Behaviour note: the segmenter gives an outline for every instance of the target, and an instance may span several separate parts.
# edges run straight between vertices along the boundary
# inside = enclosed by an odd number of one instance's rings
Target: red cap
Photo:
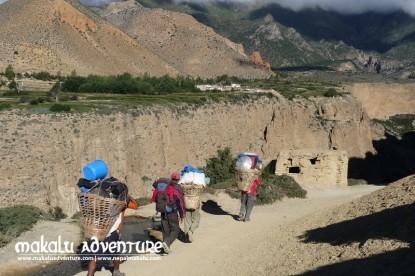
[[[174,180],[179,180],[180,178],[180,174],[176,172],[174,172],[173,174],[172,172],[171,179]]]

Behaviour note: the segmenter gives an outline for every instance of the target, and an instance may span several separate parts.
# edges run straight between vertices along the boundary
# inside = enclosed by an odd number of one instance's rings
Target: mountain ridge
[[[406,70],[414,70],[415,66],[412,53],[415,46],[414,36],[415,28],[415,18],[401,10],[388,13],[367,12],[362,14],[346,15],[331,11],[326,11],[320,8],[311,8],[294,11],[274,3],[266,5],[250,5],[242,3],[224,3],[212,0],[208,3],[181,3],[173,6],[170,1],[157,1],[139,0],[144,6],[155,7],[161,7],[190,14],[200,22],[211,27],[218,33],[237,43],[241,43],[248,52],[258,50],[271,64],[273,68],[277,70],[284,67],[296,67],[313,66],[330,67],[334,69],[341,67],[344,62],[354,62],[356,67],[349,69],[355,71],[376,71],[366,66],[369,58],[382,63],[382,72],[389,74],[396,73],[401,76]],[[274,31],[278,29],[266,27],[272,24],[278,26],[281,35],[277,40]],[[284,38],[284,32],[290,34]]]

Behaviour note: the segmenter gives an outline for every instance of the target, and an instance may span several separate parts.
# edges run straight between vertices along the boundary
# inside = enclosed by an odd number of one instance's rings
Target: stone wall
[[[280,151],[276,160],[276,166],[275,174],[280,175],[286,174],[292,176],[301,186],[310,187],[347,186],[348,159],[346,151],[330,150],[322,150],[317,149],[313,150],[307,149],[302,149],[300,150],[284,150]]]
[[[62,207],[65,213],[71,214],[77,211],[76,182],[82,175],[83,166],[96,159],[102,159],[108,164],[110,175],[128,183],[132,196],[149,196],[151,192],[151,181],[161,176],[167,176],[173,171],[180,171],[186,163],[199,167],[205,166],[207,159],[216,155],[219,148],[230,147],[233,153],[251,151],[259,153],[265,164],[275,159],[281,150],[295,150],[308,149],[329,150],[334,149],[346,151],[349,157],[363,158],[368,151],[374,153],[368,118],[361,106],[353,97],[298,99],[290,101],[277,95],[237,104],[222,102],[196,108],[187,106],[168,106],[147,108],[141,107],[127,113],[98,111],[94,113],[30,114],[19,111],[1,111],[0,116],[0,207],[18,204],[32,204],[45,209],[58,205]]]

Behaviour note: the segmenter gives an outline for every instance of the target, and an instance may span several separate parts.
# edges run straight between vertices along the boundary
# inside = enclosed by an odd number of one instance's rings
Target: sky
[[[290,8],[294,10],[299,10],[305,7],[319,7],[328,11],[335,11],[340,13],[353,14],[358,14],[370,11],[383,12],[394,11],[400,9],[410,14],[415,17],[415,0],[233,0],[234,2],[245,3],[255,3],[259,2],[272,3],[277,3],[287,8]],[[98,5],[107,4],[114,1],[112,0],[80,0],[80,2],[89,5]],[[188,2],[195,2],[200,3],[207,2],[207,0],[188,0]],[[177,2],[183,2],[186,0],[174,0]],[[8,0],[0,0],[0,3],[7,1]]]

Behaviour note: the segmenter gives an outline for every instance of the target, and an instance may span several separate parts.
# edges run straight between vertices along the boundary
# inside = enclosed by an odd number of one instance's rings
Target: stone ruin
[[[347,186],[348,184],[347,178],[348,168],[348,157],[346,151],[330,150],[281,150],[278,155],[277,160],[274,160],[275,166],[275,175],[288,175],[294,178],[301,186],[308,187],[319,187],[342,186]]]

